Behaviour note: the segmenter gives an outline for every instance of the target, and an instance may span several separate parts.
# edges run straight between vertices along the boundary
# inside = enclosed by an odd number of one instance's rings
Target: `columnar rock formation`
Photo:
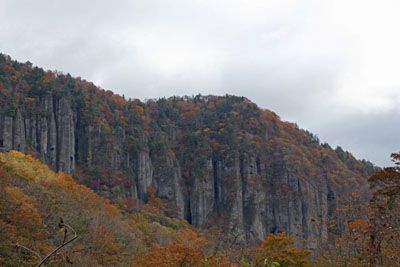
[[[13,149],[33,154],[48,164],[52,169],[74,174],[77,179],[110,198],[131,198],[146,202],[148,187],[156,187],[158,196],[175,204],[178,216],[185,219],[200,230],[216,223],[237,237],[237,242],[261,240],[269,233],[281,231],[288,232],[300,238],[314,241],[328,238],[328,221],[339,200],[355,189],[363,190],[366,184],[365,179],[373,169],[370,163],[357,161],[348,153],[340,149],[333,150],[326,144],[320,145],[314,136],[289,123],[283,122],[272,112],[259,109],[247,99],[233,96],[219,97],[172,98],[144,103],[137,101],[127,101],[111,93],[100,90],[86,82],[66,76],[52,77],[50,81],[59,83],[57,87],[51,83],[47,85],[47,74],[39,70],[41,79],[35,92],[23,90],[5,78],[10,76],[0,76],[0,88],[6,91],[1,97],[20,94],[10,98],[17,103],[16,108],[4,105],[0,112],[0,146],[4,151]],[[13,63],[7,58],[0,64],[1,68]],[[21,75],[28,79],[32,73]]]
[[[262,240],[269,232],[285,231],[302,238],[314,240],[327,237],[328,211],[335,205],[337,195],[348,193],[349,189],[327,178],[322,169],[319,176],[304,176],[299,169],[303,168],[286,159],[290,155],[278,150],[270,155],[266,150],[263,161],[251,151],[243,152],[234,151],[221,158],[210,156],[201,163],[202,174],[190,177],[192,181],[188,184],[187,179],[182,176],[180,164],[172,150],[164,151],[152,151],[152,156],[147,146],[133,154],[124,154],[124,132],[105,137],[100,126],[77,128],[78,111],[73,111],[67,99],[55,99],[47,97],[41,100],[45,113],[40,116],[23,115],[23,107],[17,111],[14,117],[0,115],[0,123],[2,146],[7,150],[13,149],[26,152],[30,149],[56,170],[70,173],[74,172],[76,158],[90,166],[102,167],[107,166],[113,171],[122,170],[126,172],[126,178],[133,185],[122,189],[123,194],[145,201],[147,190],[150,186],[155,186],[160,197],[171,200],[176,204],[179,216],[186,219],[197,228],[207,227],[210,222],[219,218],[229,228],[237,232],[242,240]],[[108,191],[107,182],[104,187],[94,189]],[[357,184],[357,180],[351,181],[349,177],[342,177],[350,180],[351,185]]]
[[[34,150],[35,153],[55,170],[71,173],[75,167],[75,130],[76,121],[69,102],[64,98],[54,102],[52,97],[47,97],[41,100],[45,113],[41,116],[31,116],[31,114],[22,115],[23,107],[17,109],[14,117],[4,115],[0,115],[0,140],[5,150],[9,150],[13,149],[25,152],[30,148]]]

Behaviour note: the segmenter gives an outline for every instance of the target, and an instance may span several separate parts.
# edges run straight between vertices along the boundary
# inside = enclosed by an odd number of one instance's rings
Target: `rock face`
[[[189,180],[182,175],[181,164],[175,155],[174,149],[151,151],[147,144],[146,138],[141,138],[144,145],[133,154],[127,153],[124,148],[125,132],[121,128],[110,136],[100,125],[79,126],[79,110],[73,110],[69,101],[65,98],[57,99],[49,95],[39,100],[44,112],[41,116],[24,113],[23,107],[17,110],[14,117],[0,116],[0,127],[2,146],[5,150],[16,149],[24,152],[30,149],[56,170],[70,173],[74,172],[77,158],[81,166],[107,167],[114,171],[124,170],[129,185],[119,192],[127,196],[145,201],[147,196],[147,191],[150,186],[156,187],[158,196],[175,203],[178,216],[187,220],[197,228],[202,229],[208,227],[213,222],[221,220],[226,228],[237,237],[237,241],[254,241],[264,239],[267,234],[282,231],[291,233],[300,239],[315,240],[327,239],[328,235],[327,223],[329,212],[336,203],[336,196],[349,190],[327,178],[328,173],[319,168],[319,173],[304,173],[304,167],[286,159],[291,154],[280,151],[277,146],[275,153],[267,155],[256,155],[253,151],[245,152],[232,151],[223,157],[210,156],[201,162],[201,175],[192,175]]]
[[[56,155],[57,169],[64,172],[70,173],[74,170],[75,166],[75,122],[73,113],[71,109],[70,105],[66,99],[62,99],[57,102],[56,111],[56,125],[57,135],[55,139],[57,148],[56,151]]]
[[[63,78],[62,84],[75,84],[74,90],[54,91],[50,89],[28,98],[34,104],[27,104],[27,92],[19,92],[24,96],[15,109],[3,109],[0,113],[0,148],[7,151],[13,149],[31,153],[47,163],[52,169],[74,174],[78,180],[111,198],[131,198],[146,202],[148,187],[155,187],[158,196],[169,201],[175,205],[177,216],[185,219],[200,230],[216,223],[236,237],[237,242],[249,242],[261,240],[270,233],[283,231],[309,241],[310,246],[317,245],[318,241],[328,238],[328,220],[337,205],[351,190],[365,188],[365,178],[369,174],[366,163],[355,160],[349,153],[322,146],[310,134],[282,121],[271,112],[263,111],[244,98],[230,97],[211,97],[151,101],[145,104],[128,102],[109,93],[95,89],[80,89],[79,86],[88,86],[71,78]],[[17,90],[10,86],[9,91]]]
[[[72,111],[69,102],[65,99],[61,99],[53,102],[53,97],[47,97],[41,101],[45,113],[43,116],[33,116],[27,113],[23,114],[23,107],[17,109],[14,117],[4,116],[0,116],[1,133],[0,138],[3,147],[6,151],[11,149],[18,150],[26,153],[28,148],[32,149],[39,157],[47,163],[55,170],[71,173],[75,167],[74,161],[75,153],[75,125]]]

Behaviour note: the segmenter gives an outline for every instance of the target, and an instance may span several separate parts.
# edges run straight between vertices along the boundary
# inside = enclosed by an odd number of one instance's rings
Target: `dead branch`
[[[60,250],[64,247],[71,243],[79,237],[74,229],[70,226],[64,223],[62,218],[60,216],[60,222],[58,225],[59,227],[64,233],[62,244],[57,247],[48,254],[43,258],[40,255],[40,254],[30,249],[25,246],[18,244],[16,244],[16,246],[24,249],[35,255],[35,256],[39,258],[40,262],[35,267],[39,267],[43,265],[50,257],[54,255]],[[73,237],[68,240],[68,231],[67,229],[71,230],[73,234]]]
[[[25,246],[21,245],[17,243],[16,246],[20,248],[22,248],[30,252],[39,258],[40,261],[42,259],[40,255],[36,252],[32,250]]]

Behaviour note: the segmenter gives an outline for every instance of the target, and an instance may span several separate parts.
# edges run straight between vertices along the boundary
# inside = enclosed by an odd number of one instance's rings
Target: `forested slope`
[[[328,221],[341,201],[345,202],[352,191],[367,192],[366,178],[376,169],[371,163],[357,160],[349,153],[339,148],[333,149],[327,144],[321,144],[316,136],[299,128],[294,124],[282,121],[274,112],[261,109],[244,97],[228,96],[203,96],[162,98],[145,102],[125,98],[99,88],[90,82],[57,72],[45,71],[28,63],[19,63],[2,54],[0,58],[0,147],[5,151],[13,149],[31,154],[47,163],[51,169],[72,174],[77,181],[87,186],[116,203],[142,203],[148,201],[148,188],[155,188],[157,195],[169,204],[172,216],[184,219],[200,230],[216,225],[235,237],[236,242],[246,244],[264,239],[268,233],[285,232],[292,234],[299,240],[307,239],[313,248],[319,242],[328,238]]]

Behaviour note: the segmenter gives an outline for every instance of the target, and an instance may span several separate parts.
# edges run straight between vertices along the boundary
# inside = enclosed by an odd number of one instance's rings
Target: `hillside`
[[[0,264],[10,266],[28,266],[38,263],[38,258],[32,253],[22,247],[30,248],[41,255],[45,255],[62,242],[63,232],[59,230],[58,224],[61,217],[78,235],[78,239],[69,246],[61,254],[54,257],[51,262],[59,266],[65,262],[64,258],[67,254],[70,260],[81,266],[120,265],[129,265],[136,257],[155,244],[165,244],[179,237],[181,232],[191,231],[188,225],[183,222],[166,217],[163,213],[150,205],[143,206],[140,212],[126,213],[85,186],[77,184],[70,175],[62,173],[55,173],[42,163],[17,151],[0,154],[0,236],[2,240],[0,250]],[[68,235],[72,236],[72,229]]]
[[[256,266],[259,261],[267,258],[286,264],[309,266],[309,251],[295,248],[293,240],[284,234],[271,235],[259,246],[246,249],[236,247],[217,229],[211,229],[201,236],[185,222],[168,216],[168,208],[163,201],[155,196],[154,190],[150,189],[148,203],[144,205],[136,205],[135,209],[127,212],[127,207],[133,203],[124,203],[119,208],[85,186],[76,183],[72,177],[62,172],[56,174],[44,164],[30,156],[14,150],[7,153],[0,153],[0,266],[136,266],[140,267],[167,266],[213,266],[220,267],[237,266],[237,262],[244,266]]]
[[[274,112],[261,109],[244,97],[228,96],[204,96],[164,98],[145,102],[125,98],[99,88],[90,82],[57,72],[45,71],[28,63],[19,63],[2,54],[0,58],[0,145],[4,151],[15,149],[32,155],[48,164],[51,169],[72,174],[74,178],[115,203],[142,203],[148,201],[148,188],[155,188],[157,196],[169,203],[171,216],[185,220],[201,231],[215,224],[235,238],[235,242],[246,244],[263,240],[268,233],[287,232],[301,240],[308,240],[311,248],[329,237],[328,222],[336,207],[346,200],[352,191],[367,192],[366,178],[372,174],[375,168],[371,163],[357,160],[349,153],[339,148],[333,149],[327,144],[321,144],[316,136],[299,128],[294,124],[282,121]]]

